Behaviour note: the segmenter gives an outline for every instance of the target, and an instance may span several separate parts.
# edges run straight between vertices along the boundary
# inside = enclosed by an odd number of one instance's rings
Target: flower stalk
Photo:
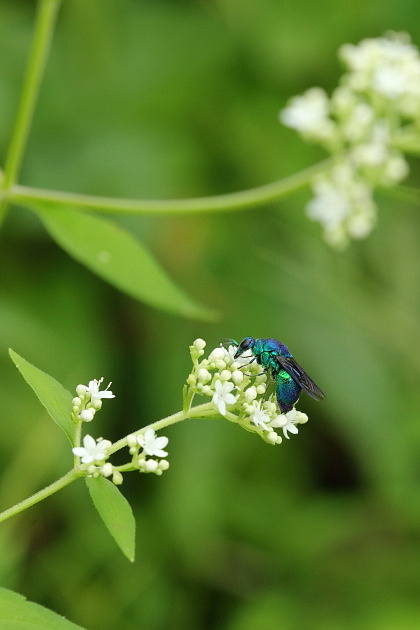
[[[5,163],[4,174],[2,185],[4,195],[0,205],[0,222],[6,209],[9,199],[9,193],[18,176],[24,153],[44,71],[49,52],[57,14],[61,0],[40,0],[38,4],[33,39],[19,104]]]
[[[0,514],[0,522],[17,514],[57,492],[80,477],[109,477],[116,486],[123,482],[123,473],[131,471],[160,475],[169,468],[167,447],[169,440],[155,432],[185,420],[221,416],[249,431],[257,434],[269,444],[280,444],[282,439],[275,429],[281,428],[285,437],[298,433],[297,425],[307,422],[307,416],[293,408],[287,415],[280,413],[272,395],[267,397],[267,375],[251,357],[244,356],[234,359],[237,347],[233,342],[227,350],[223,345],[211,351],[207,358],[203,358],[206,342],[199,338],[189,347],[193,366],[184,387],[184,405],[182,410],[137,430],[114,443],[101,437],[96,439],[87,433],[82,440],[82,427],[87,423],[91,423],[102,406],[103,400],[115,398],[109,384],[105,389],[101,389],[102,379],[92,379],[87,386],[79,384],[72,402],[71,417],[75,426],[73,447],[74,463],[72,470],[55,482]],[[112,454],[124,448],[129,448],[130,461],[117,466],[108,461]],[[208,397],[212,400],[192,407],[196,395]]]

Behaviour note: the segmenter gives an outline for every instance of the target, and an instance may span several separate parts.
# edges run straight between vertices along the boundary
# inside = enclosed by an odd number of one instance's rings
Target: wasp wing
[[[322,391],[295,360],[293,357],[284,357],[280,355],[276,355],[276,361],[279,365],[279,369],[284,369],[306,393],[316,400],[321,400],[326,396]]]

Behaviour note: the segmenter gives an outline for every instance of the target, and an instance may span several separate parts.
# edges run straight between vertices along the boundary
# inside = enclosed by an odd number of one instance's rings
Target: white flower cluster
[[[131,434],[127,436],[127,442],[132,458],[132,463],[140,472],[153,473],[160,475],[169,468],[169,462],[164,458],[169,454],[163,449],[167,446],[169,439],[163,435],[158,437],[152,427],[148,427],[144,432],[137,435]],[[158,460],[151,457],[163,458]]]
[[[193,370],[187,379],[186,398],[191,401],[194,394],[211,397],[215,410],[229,421],[237,423],[247,430],[258,434],[267,442],[271,444],[280,444],[283,438],[274,430],[281,427],[284,437],[289,438],[288,433],[297,433],[298,429],[296,425],[306,423],[308,419],[307,415],[294,409],[284,414],[280,413],[274,394],[269,395],[264,401],[267,388],[267,376],[257,362],[252,360],[252,355],[233,359],[238,346],[231,345],[227,348],[220,346],[211,351],[208,357],[201,359],[206,345],[205,340],[197,339],[190,348],[191,357],[193,362]]]
[[[307,206],[308,216],[322,224],[326,241],[334,247],[341,248],[346,246],[350,238],[362,238],[368,235],[376,220],[376,206],[372,196],[376,186],[392,186],[400,182],[408,173],[408,165],[403,152],[418,151],[420,144],[420,54],[406,33],[388,33],[384,37],[364,40],[357,45],[346,44],[340,48],[339,55],[347,70],[330,99],[323,89],[317,87],[309,89],[305,94],[292,98],[287,107],[280,112],[280,121],[299,132],[303,138],[320,144],[335,156],[334,164],[328,171],[317,177],[313,184],[314,197]]]
[[[102,438],[95,439],[88,434],[83,437],[83,447],[73,447],[72,452],[79,458],[82,466],[80,467],[86,471],[87,476],[94,477],[102,476],[107,477],[112,477],[112,481],[117,485],[122,483],[122,474],[110,463],[105,461],[108,457],[109,448],[113,445],[111,442]]]
[[[83,437],[83,446],[77,446],[72,449],[73,454],[80,459],[80,468],[86,471],[87,475],[93,477],[103,476],[106,477],[112,477],[112,481],[116,484],[122,483],[122,475],[116,470],[112,464],[106,461],[110,447],[113,446],[111,442],[102,438],[95,439],[88,434]],[[79,384],[76,389],[77,396],[72,401],[72,419],[75,424],[92,421],[97,411],[101,409],[103,399],[116,397],[109,389],[111,383],[103,390],[99,390],[104,378],[91,380],[87,386]]]
[[[102,408],[102,399],[107,398],[115,398],[114,394],[109,389],[111,383],[103,390],[99,389],[104,378],[97,380],[95,379],[90,381],[88,386],[80,384],[76,387],[77,396],[72,400],[73,410],[73,421],[76,423],[80,421],[88,422],[92,421],[96,412]]]
[[[137,435],[131,434],[127,436],[127,444],[133,460],[128,464],[117,467],[106,461],[110,455],[111,442],[102,438],[95,439],[89,435],[85,435],[83,439],[83,446],[77,446],[72,449],[73,454],[80,459],[79,468],[89,476],[94,477],[102,476],[111,477],[114,484],[119,485],[124,481],[120,470],[138,470],[142,472],[153,473],[160,475],[170,467],[166,459],[157,460],[146,457],[151,456],[165,458],[168,454],[164,449],[168,443],[168,437],[158,437],[152,427],[148,427]],[[103,379],[98,380],[91,380],[88,386],[78,385],[76,389],[77,395],[73,400],[72,418],[75,424],[92,421],[96,412],[102,408],[102,399],[116,397],[109,389],[111,383],[103,390],[99,390]]]

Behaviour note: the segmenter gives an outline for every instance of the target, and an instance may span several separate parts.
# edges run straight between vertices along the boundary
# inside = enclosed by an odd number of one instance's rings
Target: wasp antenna
[[[232,345],[236,346],[240,345],[234,340],[230,338],[224,338],[220,340],[220,345],[223,346]]]

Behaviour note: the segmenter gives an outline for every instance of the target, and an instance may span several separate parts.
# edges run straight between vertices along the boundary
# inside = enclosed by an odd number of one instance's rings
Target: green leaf
[[[148,250],[128,232],[112,221],[82,212],[49,205],[45,209],[35,204],[31,208],[41,219],[53,239],[69,254],[105,280],[127,294],[153,307],[186,317],[207,320],[214,320],[216,316],[214,312],[196,303],[183,292],[170,278]]]
[[[86,477],[86,482],[93,502],[98,512],[107,528],[119,547],[129,560],[133,562],[135,555],[135,520],[129,503],[113,483],[105,478],[101,476],[97,478]]]
[[[67,620],[54,612],[35,603],[26,600],[24,596],[7,589],[0,587],[0,630],[84,630],[81,626],[75,624]]]
[[[63,430],[73,446],[73,441],[74,425],[71,419],[72,403],[73,396],[55,379],[34,366],[28,362],[11,349],[9,349],[9,353],[12,360],[25,380],[33,390],[42,404],[56,424]]]

